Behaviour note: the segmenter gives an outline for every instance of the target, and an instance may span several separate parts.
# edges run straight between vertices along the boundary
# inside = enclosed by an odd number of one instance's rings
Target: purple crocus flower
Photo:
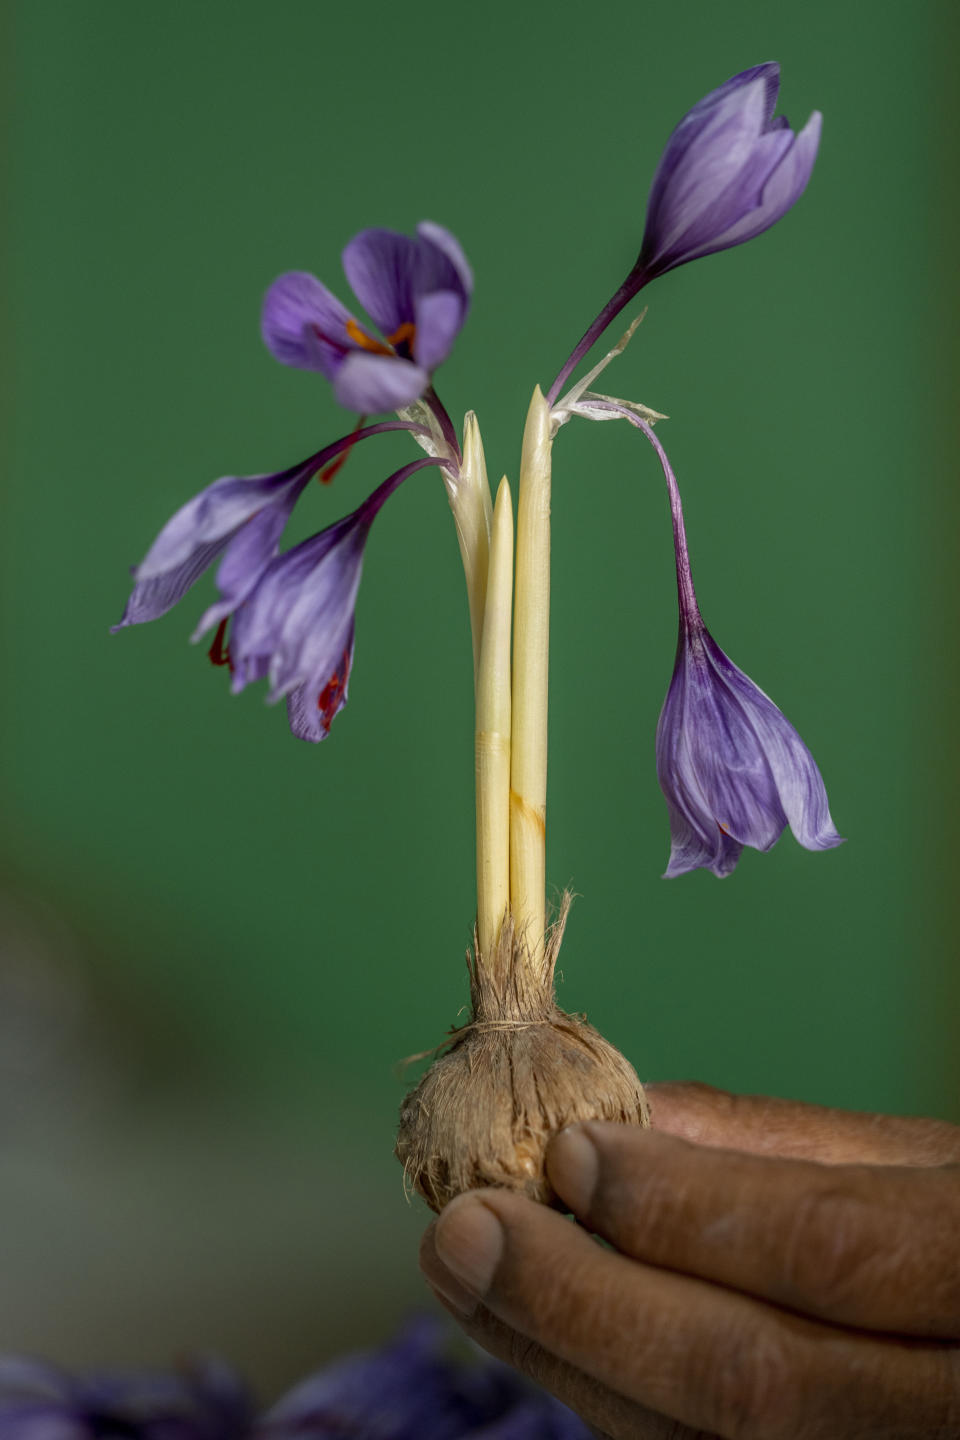
[[[376,1351],[345,1357],[299,1385],[262,1418],[255,1432],[255,1440],[470,1440],[590,1440],[586,1426],[560,1402],[533,1388],[506,1367],[482,1357],[472,1363],[458,1361],[448,1354],[444,1326],[425,1316],[409,1326],[396,1340]]]
[[[769,228],[789,210],[805,190],[816,158],[822,118],[816,111],[797,135],[783,116],[773,118],[780,82],[780,65],[769,61],[739,73],[699,101],[676,126],[661,157],[650,189],[642,247],[633,268],[578,342],[547,394],[552,405],[565,381],[602,332],[648,282],[683,263],[746,242]]]
[[[249,682],[269,678],[271,703],[287,696],[289,725],[299,739],[317,742],[327,737],[333,719],[346,703],[348,680],[353,658],[355,602],[361,576],[364,547],[372,524],[383,504],[402,482],[421,469],[439,462],[423,458],[406,465],[389,477],[353,513],[271,561],[235,616],[229,651],[234,693],[239,693]]]
[[[798,135],[791,130],[785,116],[773,118],[780,82],[779,64],[768,62],[741,72],[698,102],[682,119],[669,138],[651,185],[644,237],[636,268],[641,284],[690,260],[737,245],[765,231],[784,215],[806,189],[817,153],[822,116],[815,111]]]
[[[321,372],[331,382],[337,399],[347,408],[365,414],[402,409],[429,391],[432,372],[446,358],[467,314],[473,281],[470,267],[455,236],[438,225],[422,221],[413,237],[378,227],[362,231],[347,244],[342,255],[344,271],[358,299],[385,337],[378,340],[317,278],[306,272],[289,272],[279,277],[268,290],[263,306],[262,331],[269,350],[281,363]]]
[[[132,1440],[243,1440],[250,1435],[253,1413],[248,1393],[230,1370],[216,1361],[201,1361],[177,1375],[135,1372],[105,1372],[77,1378],[40,1361],[16,1357],[0,1357],[0,1440]]]
[[[817,765],[800,736],[769,697],[725,655],[708,632],[702,618],[693,585],[679,489],[666,452],[649,424],[620,402],[584,398],[578,411],[592,418],[617,412],[643,431],[659,457],[668,488],[673,526],[679,610],[679,634],[674,672],[659,719],[656,740],[657,773],[670,816],[671,854],[665,876],[671,878],[702,866],[721,878],[733,870],[745,845],[767,852],[776,842],[788,824],[803,847],[820,851],[843,843],[831,820],[825,787]]]
[[[804,848],[823,851],[843,842],[831,819],[824,783],[810,750],[774,703],[715,643],[702,620],[692,581],[679,490],[662,445],[645,426],[661,460],[670,493],[678,589],[679,633],[674,671],[658,724],[656,740],[657,773],[670,815],[671,855],[665,875],[670,878],[702,866],[721,878],[733,870],[745,845],[767,852],[788,825]]]
[[[331,721],[346,702],[348,677],[353,655],[353,613],[367,533],[382,504],[405,479],[423,467],[445,462],[433,457],[416,461],[393,473],[355,512],[283,555],[278,555],[278,543],[291,511],[307,483],[360,440],[377,433],[398,430],[429,436],[426,426],[393,420],[354,431],[286,471],[266,476],[220,478],[187,503],[165,525],[134,574],[135,585],[115,631],[160,617],[176,604],[217,558],[222,557],[217,576],[219,599],[205,611],[193,635],[195,642],[216,625],[217,631],[209,656],[217,664],[230,664],[235,693],[253,680],[271,676],[272,701],[286,694],[291,728],[297,737],[317,742],[328,735]],[[231,618],[235,619],[233,640],[227,646],[226,635]]]

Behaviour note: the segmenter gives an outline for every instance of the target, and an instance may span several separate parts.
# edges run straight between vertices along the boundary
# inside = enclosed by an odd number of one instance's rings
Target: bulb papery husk
[[[508,916],[490,956],[481,956],[476,945],[468,955],[473,1019],[453,1032],[449,1045],[402,1104],[396,1153],[404,1168],[405,1180],[436,1212],[462,1191],[485,1186],[509,1187],[545,1204],[559,1203],[545,1175],[545,1149],[550,1138],[570,1123],[591,1118],[648,1126],[649,1110],[640,1081],[626,1059],[581,1017],[565,1013],[555,1004],[553,978],[571,898],[565,893],[558,917],[535,961]]]

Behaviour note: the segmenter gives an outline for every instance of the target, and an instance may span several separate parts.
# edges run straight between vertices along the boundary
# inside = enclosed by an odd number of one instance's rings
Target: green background
[[[817,756],[846,846],[810,855],[789,837],[721,883],[705,872],[664,882],[669,830],[652,763],[655,723],[672,670],[676,621],[668,511],[656,458],[628,426],[568,425],[556,445],[548,879],[578,893],[561,961],[561,1004],[588,1014],[646,1077],[685,1077],[839,1105],[960,1116],[955,1055],[960,1020],[950,907],[956,857],[954,479],[951,455],[954,160],[945,150],[953,33],[945,4],[766,3],[373,5],[22,1],[7,13],[6,385],[10,453],[3,511],[4,673],[0,1071],[0,1347],[38,1350],[69,1363],[164,1361],[187,1346],[220,1349],[269,1392],[336,1349],[384,1336],[423,1295],[414,1258],[425,1211],[405,1203],[390,1146],[404,1084],[396,1061],[439,1042],[467,996],[463,958],[473,919],[472,684],[466,607],[452,522],[435,472],[414,478],[378,519],[367,551],[350,703],[320,748],[297,743],[254,690],[238,699],[187,638],[213,587],[209,579],[162,622],[111,638],[134,564],[170,513],[217,474],[279,470],[350,428],[320,378],[275,365],[258,339],[261,292],[279,271],[310,268],[343,294],[339,250],[360,227],[438,220],[458,234],[476,270],[475,307],[437,386],[453,416],[477,410],[492,476],[515,473],[531,387],[550,378],[637,253],[648,184],[667,133],[691,103],[737,70],[773,57],[783,64],[782,108],[796,125],[824,111],[822,152],[804,200],[765,237],[668,275],[647,292],[649,315],[605,387],[670,413],[661,430],[683,489],[694,571],[705,617],[719,643],[783,708]],[[363,446],[328,490],[308,491],[291,533],[299,539],[343,514],[414,451],[400,435]]]

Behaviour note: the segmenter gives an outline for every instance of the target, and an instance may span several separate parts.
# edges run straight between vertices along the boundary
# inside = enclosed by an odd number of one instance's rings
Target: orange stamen
[[[355,320],[349,318],[345,323],[346,332],[354,342],[362,348],[374,353],[389,355],[393,353],[390,347],[375,339],[362,330]]]
[[[408,341],[409,350],[412,350],[416,334],[416,325],[412,322],[403,322],[393,334],[387,337],[391,345],[396,346]]]

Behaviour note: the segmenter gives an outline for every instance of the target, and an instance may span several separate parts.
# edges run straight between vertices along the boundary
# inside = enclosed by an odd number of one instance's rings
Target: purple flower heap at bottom
[[[52,1366],[16,1358],[0,1359],[0,1440],[470,1440],[589,1440],[589,1431],[567,1408],[522,1380],[504,1366],[485,1358],[474,1363],[454,1360],[446,1352],[443,1327],[425,1317],[411,1324],[401,1336],[379,1350],[346,1357],[305,1380],[259,1417],[244,1386],[227,1367],[209,1362],[177,1375],[118,1373],[75,1378]]]

